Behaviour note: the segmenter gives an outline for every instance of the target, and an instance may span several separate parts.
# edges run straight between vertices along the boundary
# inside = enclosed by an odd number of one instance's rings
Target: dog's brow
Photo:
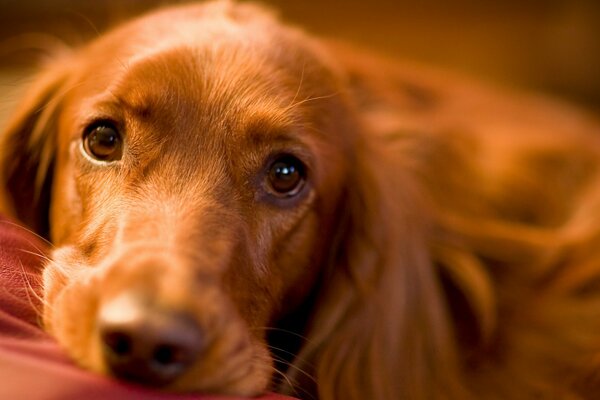
[[[150,101],[143,101],[133,102],[121,96],[116,95],[116,104],[126,113],[132,116],[143,119],[148,117],[151,113],[153,108]]]
[[[289,125],[283,125],[275,124],[264,121],[256,121],[243,129],[242,134],[244,141],[250,144],[258,146],[276,143],[295,143],[299,141],[296,127]]]

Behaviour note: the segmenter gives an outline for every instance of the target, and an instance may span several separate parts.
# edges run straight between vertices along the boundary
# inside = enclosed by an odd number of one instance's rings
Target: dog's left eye
[[[270,192],[280,197],[290,197],[298,194],[301,190],[304,184],[306,176],[304,164],[296,157],[289,155],[283,155],[276,159],[270,166],[267,177]]]
[[[104,161],[115,161],[121,159],[122,155],[122,138],[116,127],[109,123],[104,122],[92,125],[85,130],[83,138],[83,145],[84,149],[88,155],[97,160]]]

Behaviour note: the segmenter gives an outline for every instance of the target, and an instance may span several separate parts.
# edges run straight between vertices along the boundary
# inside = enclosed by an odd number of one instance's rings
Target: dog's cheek
[[[60,145],[61,149],[57,158],[57,166],[55,174],[53,178],[52,195],[52,199],[50,209],[50,218],[51,236],[53,243],[59,246],[66,242],[74,233],[73,229],[78,226],[82,216],[82,200],[76,183],[79,167],[73,160],[77,158],[78,149],[77,142],[66,143]]]
[[[273,273],[281,283],[281,293],[276,297],[281,299],[274,308],[275,313],[284,313],[290,309],[298,306],[306,297],[313,286],[318,272],[318,267],[321,263],[321,253],[318,245],[324,241],[318,230],[318,220],[315,214],[311,213],[304,216],[292,232],[279,241],[272,265]]]
[[[44,292],[43,293],[44,302],[43,317],[43,327],[48,333],[53,334],[54,328],[52,321],[54,317],[54,314],[56,299],[66,284],[66,277],[56,269],[53,267],[52,262],[45,267],[42,275]]]
[[[44,270],[44,282],[46,286],[44,319],[45,327],[76,362],[86,368],[103,373],[104,367],[102,361],[99,342],[95,338],[97,307],[97,281],[91,273],[78,273],[71,277],[65,277],[63,273],[59,272],[60,268],[51,267]]]
[[[274,369],[272,357],[265,343],[261,339],[251,338],[251,342],[247,350],[252,355],[249,357],[242,357],[243,361],[237,369],[238,374],[243,377],[235,381],[231,387],[230,392],[239,396],[252,397],[260,395],[268,390],[272,377],[272,373]]]
[[[44,305],[43,318],[44,329],[49,333],[54,334],[53,321],[55,312],[57,299],[61,294],[64,289],[69,283],[72,275],[71,272],[72,259],[74,254],[74,249],[70,246],[64,246],[54,249],[43,269],[42,276]]]
[[[227,302],[219,301],[221,310],[218,314],[199,322],[208,329],[206,338],[210,344],[204,351],[194,367],[173,385],[169,388],[176,391],[197,391],[237,396],[252,397],[262,394],[268,389],[273,369],[273,362],[267,346],[264,340],[253,336],[254,330],[248,328],[247,324],[239,317],[235,311],[224,306]],[[203,315],[199,310],[198,315]]]

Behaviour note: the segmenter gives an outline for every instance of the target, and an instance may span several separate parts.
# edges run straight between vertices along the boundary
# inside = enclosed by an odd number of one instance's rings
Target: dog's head
[[[444,321],[425,250],[421,248],[423,229],[413,189],[399,161],[373,150],[344,71],[315,40],[282,25],[258,8],[225,2],[164,10],[133,21],[55,63],[35,85],[5,133],[2,165],[3,205],[41,234],[46,234],[56,246],[45,272],[45,326],[78,362],[91,369],[150,384],[160,384],[176,390],[194,390],[251,395],[264,391],[272,377],[273,363],[267,337],[270,330],[290,330],[289,342],[297,342],[295,335],[305,335],[297,347],[279,338],[277,356],[295,360],[297,367],[317,376],[323,398],[350,398],[361,390],[365,397],[381,398],[424,377],[408,368],[399,379],[377,380],[400,359],[418,364],[423,348],[434,349],[442,361],[436,368],[442,376],[453,355],[445,355]],[[407,319],[417,315],[421,324],[437,328],[410,337]],[[413,292],[425,293],[429,303],[419,301]]]
[[[250,394],[263,390],[272,372],[264,337],[275,320],[307,297],[331,244],[327,238],[340,214],[335,210],[342,191],[352,133],[347,113],[336,77],[310,41],[298,32],[278,26],[269,16],[252,8],[221,3],[160,12],[116,30],[59,63],[36,86],[29,102],[8,130],[16,154],[9,154],[5,162],[10,192],[22,195],[11,202],[17,215],[40,232],[49,227],[48,235],[57,248],[45,274],[46,326],[83,365],[96,370],[112,372],[151,383],[170,383],[177,387]]]

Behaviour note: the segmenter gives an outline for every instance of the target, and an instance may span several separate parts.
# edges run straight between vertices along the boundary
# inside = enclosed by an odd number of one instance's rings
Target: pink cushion
[[[0,376],[3,380],[0,384],[0,399],[87,399],[144,399],[167,400],[184,399],[207,400],[231,400],[235,398],[198,395],[180,395],[161,392],[130,384],[124,383],[83,370],[71,362],[52,338],[40,329],[37,323],[41,304],[34,290],[39,293],[41,264],[47,247],[44,243],[22,227],[0,215]],[[291,400],[291,398],[275,394],[270,394],[260,398],[262,400]]]

